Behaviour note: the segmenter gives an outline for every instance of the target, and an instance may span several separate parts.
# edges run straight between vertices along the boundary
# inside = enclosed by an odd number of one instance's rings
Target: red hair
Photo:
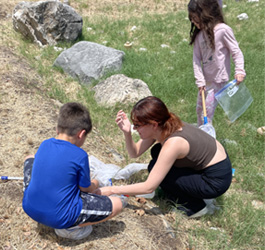
[[[144,98],[137,102],[134,106],[131,112],[131,119],[134,124],[144,125],[149,124],[154,124],[155,121],[162,131],[163,140],[183,126],[183,124],[179,117],[172,113],[168,111],[168,109],[164,103],[159,98],[152,96]]]

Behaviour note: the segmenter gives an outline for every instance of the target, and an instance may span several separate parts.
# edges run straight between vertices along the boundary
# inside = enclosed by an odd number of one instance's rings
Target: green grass
[[[265,28],[264,19],[265,10],[263,0],[259,4],[242,1],[227,0],[225,4],[224,13],[227,24],[232,27],[245,58],[245,67],[247,74],[245,82],[254,99],[248,110],[234,123],[230,123],[220,106],[216,110],[213,124],[217,134],[217,138],[226,148],[230,156],[235,171],[235,180],[227,194],[217,199],[223,206],[222,211],[213,216],[207,216],[201,219],[202,225],[193,228],[188,232],[190,246],[196,246],[198,242],[203,242],[206,249],[264,249],[264,163],[265,157],[264,137],[257,134],[256,129],[265,125],[264,70],[264,32]],[[146,15],[142,17],[119,20],[110,20],[106,18],[94,18],[93,20],[83,17],[84,21],[83,34],[80,40],[84,40],[99,43],[106,42],[107,46],[121,50],[126,53],[121,73],[129,77],[140,79],[147,83],[153,95],[158,96],[167,104],[170,110],[176,113],[184,120],[191,123],[196,123],[196,113],[195,109],[197,92],[192,67],[192,48],[188,43],[190,24],[188,20],[186,11],[171,12],[163,15]],[[64,92],[64,88],[71,79],[60,71],[52,67],[53,62],[59,54],[50,47],[40,50],[35,46],[23,40],[20,48],[21,54],[27,58],[46,83],[48,92],[51,97],[66,102],[72,99]],[[120,103],[111,108],[105,108],[97,105],[93,97],[93,93],[90,88],[82,87],[77,94],[76,100],[85,103],[89,107],[94,124],[106,140],[113,144],[113,138],[117,138],[115,146],[118,152],[124,155],[126,159],[124,166],[133,161],[128,158],[122,136],[114,121],[116,113],[121,107],[129,114],[132,105],[125,106]],[[236,16],[244,12],[248,14],[249,20],[239,21]],[[258,209],[251,205],[253,201],[263,202],[263,209]],[[127,41],[133,42],[133,48],[127,51],[123,45]],[[146,154],[136,161],[148,161],[150,155]],[[56,78],[60,74],[65,83],[61,86]],[[79,0],[80,6],[86,8],[86,1]],[[33,60],[36,55],[40,55],[41,61]],[[73,44],[60,44],[61,47],[69,47]],[[160,44],[166,44],[170,48],[162,48]],[[133,33],[131,29],[134,25],[138,28]],[[140,48],[146,48],[146,51],[139,51]],[[93,30],[86,30],[89,26]],[[107,10],[112,6],[106,6]],[[121,6],[119,11],[123,11]]]

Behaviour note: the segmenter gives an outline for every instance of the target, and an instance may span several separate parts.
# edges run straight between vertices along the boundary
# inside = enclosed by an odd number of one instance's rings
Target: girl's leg
[[[206,93],[206,101],[205,99],[207,113],[207,117],[208,123],[212,124],[214,113],[216,108],[218,104],[217,100],[215,98],[215,94],[221,89],[225,86],[226,82],[222,82],[224,83],[220,83],[216,84],[217,83],[212,83],[210,88],[207,88]]]
[[[207,92],[205,103],[207,112],[207,119],[208,123],[212,124],[212,122],[215,110],[218,104],[217,100],[215,98],[215,92],[213,88],[211,90],[210,88]]]

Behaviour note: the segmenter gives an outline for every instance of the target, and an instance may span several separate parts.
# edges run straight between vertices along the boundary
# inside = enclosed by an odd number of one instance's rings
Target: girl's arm
[[[228,27],[223,37],[225,46],[229,49],[230,52],[235,65],[235,79],[237,80],[237,84],[241,83],[244,79],[246,75],[244,68],[244,57],[242,52],[239,47],[238,43],[231,28],[229,27]]]
[[[131,158],[136,158],[143,154],[154,142],[155,141],[151,139],[145,140],[140,139],[137,143],[134,142],[131,133],[131,124],[126,114],[121,110],[117,113],[116,120],[116,122],[119,127],[123,132],[125,137],[126,146],[128,153]]]
[[[189,146],[188,142],[184,139],[179,137],[174,137],[167,140],[163,146],[160,152],[158,159],[148,177],[146,181],[144,182],[123,186],[113,186],[103,187],[99,189],[99,193],[103,194],[108,196],[114,194],[134,195],[141,194],[145,194],[153,192],[159,185],[165,177],[171,168],[174,163],[176,159],[185,157],[189,151]]]
[[[196,80],[196,84],[198,88],[203,87],[206,85],[201,64],[202,62],[202,58],[200,49],[199,44],[199,37],[197,37],[197,39],[195,41],[193,51],[193,64],[194,76]]]

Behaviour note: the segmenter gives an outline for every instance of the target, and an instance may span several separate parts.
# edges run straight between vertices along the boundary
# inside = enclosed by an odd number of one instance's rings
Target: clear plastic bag
[[[106,164],[98,159],[94,156],[90,155],[89,158],[91,177],[92,179],[96,179],[99,181],[99,185],[102,186],[108,186],[109,184],[109,179],[117,179],[115,180],[122,179],[128,179],[131,175],[140,171],[140,170],[147,169],[147,164],[136,163],[132,163],[122,168],[116,165],[112,164]]]
[[[245,85],[243,81],[240,85],[236,85],[236,80],[233,80],[227,84],[219,91],[215,94],[215,97],[218,102],[223,109],[225,113],[228,117],[231,122],[233,122],[243,114],[248,108],[253,101],[253,99],[249,91]]]
[[[199,128],[205,132],[210,135],[214,138],[216,138],[216,133],[214,128],[211,124],[207,123],[208,124],[201,125]]]

